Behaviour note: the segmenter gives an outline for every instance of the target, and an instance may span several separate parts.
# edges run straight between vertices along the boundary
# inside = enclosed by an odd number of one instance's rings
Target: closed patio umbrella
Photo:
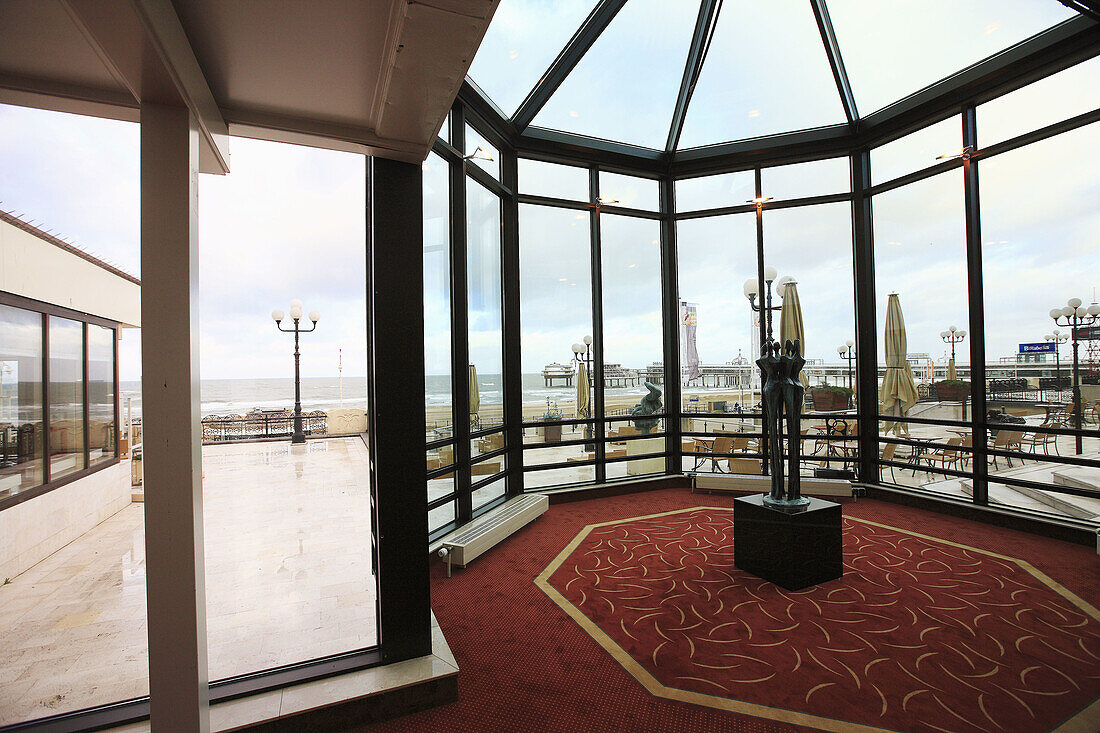
[[[576,418],[588,418],[591,414],[591,406],[587,367],[582,361],[578,366],[576,377]]]
[[[911,368],[906,358],[907,350],[907,339],[903,315],[897,293],[890,293],[888,299],[884,339],[886,359],[886,368],[882,386],[883,413],[902,418],[917,403],[918,395]],[[885,426],[885,435],[891,432],[900,433],[902,425],[898,420]]]
[[[949,359],[946,379],[950,381],[957,381],[957,374],[956,369],[955,362],[953,358]]]
[[[805,335],[801,307],[796,285],[797,281],[789,279],[782,283],[781,294],[783,301],[780,316],[780,341],[782,345],[787,340],[799,340],[799,351],[801,356],[805,358]],[[800,371],[799,380],[805,388],[809,384],[804,371]]]
[[[480,425],[479,413],[480,407],[480,394],[476,366],[470,363],[469,368],[469,408],[470,422],[471,426],[476,427]]]

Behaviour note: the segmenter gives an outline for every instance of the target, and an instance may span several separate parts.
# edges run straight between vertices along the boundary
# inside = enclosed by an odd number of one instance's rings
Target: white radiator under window
[[[549,504],[547,496],[542,494],[527,494],[509,500],[495,510],[488,512],[443,541],[440,554],[446,556],[449,566],[453,564],[464,567],[485,552],[545,512]]]

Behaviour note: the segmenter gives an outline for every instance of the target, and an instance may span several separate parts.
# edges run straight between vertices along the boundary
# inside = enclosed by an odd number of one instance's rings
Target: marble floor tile
[[[367,450],[358,437],[311,441],[301,447],[283,443],[243,443],[203,447],[203,483],[209,673],[213,680],[374,645],[377,641],[376,584],[370,561],[371,522]],[[148,694],[143,504],[132,504],[0,588],[0,726]]]

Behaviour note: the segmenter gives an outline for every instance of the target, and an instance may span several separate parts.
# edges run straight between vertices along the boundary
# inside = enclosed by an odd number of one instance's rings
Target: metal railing
[[[294,414],[287,410],[281,410],[226,416],[209,415],[201,419],[203,444],[282,437],[287,437],[293,434]],[[318,410],[302,414],[303,432],[307,435],[327,435],[327,414],[323,411]]]

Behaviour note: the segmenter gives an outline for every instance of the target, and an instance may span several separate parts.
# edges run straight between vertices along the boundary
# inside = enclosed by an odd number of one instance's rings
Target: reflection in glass
[[[602,271],[603,282],[605,415],[613,415],[626,413],[648,392],[642,384],[647,378],[663,383],[663,334],[660,226],[658,221],[623,216],[601,215]]]
[[[843,157],[762,169],[762,190],[764,195],[779,199],[790,199],[848,192],[851,186],[849,158]]]
[[[962,138],[961,118],[953,116],[879,147],[875,148],[871,151],[871,175],[873,184],[879,184],[939,163],[938,156],[955,154],[961,152]]]
[[[456,517],[456,508],[455,501],[450,501],[428,512],[428,523],[429,533],[432,533],[455,521]]]
[[[500,175],[501,156],[498,149],[492,145],[475,129],[468,124],[465,129],[465,155],[468,161],[475,164],[487,172],[499,181]]]
[[[442,158],[431,152],[423,165],[424,307],[425,339],[425,400],[427,441],[450,437],[453,419],[451,369],[450,251],[449,185],[448,166]]]
[[[976,107],[979,147],[984,148],[1045,126],[1059,122],[1100,107],[1100,56],[1099,56]]]
[[[499,198],[471,179],[467,178],[467,252],[468,338],[471,373],[460,377],[471,379],[469,420],[473,429],[483,429],[503,423],[502,346],[501,231],[501,210]]]
[[[87,332],[88,344],[88,423],[89,464],[93,465],[115,458],[116,433],[115,420],[115,330],[89,323]]]
[[[810,4],[806,3],[767,3],[741,3],[723,6],[708,55],[689,105],[678,147],[681,149],[847,122]]]
[[[619,12],[535,118],[534,125],[657,149],[664,149],[699,8],[698,0],[670,3],[665,0],[631,0]]]
[[[560,486],[572,484],[589,483],[595,481],[595,466],[579,466],[577,467],[552,469],[526,472],[524,476],[524,486],[526,490],[541,488]]]
[[[678,180],[675,184],[676,200],[676,211],[686,212],[741,205],[755,196],[755,179],[754,172],[750,170],[695,178]]]
[[[43,387],[42,383],[43,345],[43,318],[40,314],[0,304],[0,499],[43,483]]]
[[[962,3],[951,0],[897,0],[887,3],[870,3],[863,0],[829,0],[827,5],[860,114],[864,116],[963,69],[1075,15],[1074,11],[1057,2],[1034,2],[1030,0],[972,0]]]
[[[659,183],[655,180],[601,171],[599,175],[599,190],[601,200],[609,205],[653,211],[659,210]]]
[[[511,116],[579,27],[594,5],[594,0],[502,0],[497,7],[492,20],[469,71],[469,76],[507,116]]]
[[[83,413],[84,385],[83,324],[67,319],[50,316],[49,321],[49,369],[50,479],[54,480],[84,468],[84,417]]]
[[[518,175],[519,191],[524,194],[551,197],[586,202],[590,200],[589,179],[589,171],[583,168],[520,158],[518,162]]]

